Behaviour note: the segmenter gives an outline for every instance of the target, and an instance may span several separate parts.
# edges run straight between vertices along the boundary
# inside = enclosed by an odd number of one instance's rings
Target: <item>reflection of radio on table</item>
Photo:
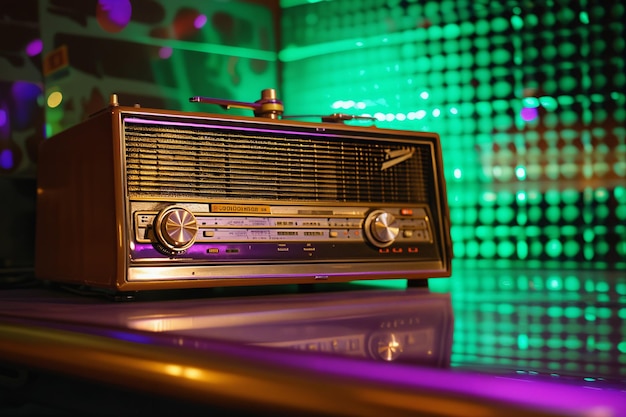
[[[162,310],[159,315],[141,313],[141,308],[128,318],[128,327],[135,329],[159,332],[181,336],[182,341],[187,336],[219,339],[260,346],[360,357],[376,360],[405,362],[443,367],[450,365],[453,324],[453,314],[450,295],[434,293],[424,289],[392,290],[362,289],[355,285],[355,291],[350,291],[270,296],[249,298],[243,303],[220,301],[209,309],[198,306],[194,309],[170,311]]]

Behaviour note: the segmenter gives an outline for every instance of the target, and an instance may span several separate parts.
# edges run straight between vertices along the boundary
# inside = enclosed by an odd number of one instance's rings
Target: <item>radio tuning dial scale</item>
[[[154,226],[155,235],[162,248],[172,254],[181,254],[195,243],[197,233],[199,228],[196,218],[192,212],[183,207],[171,206],[161,211],[154,221]],[[369,214],[365,222],[364,227],[365,234],[370,242],[375,246],[381,248],[387,247],[393,244],[400,232],[400,227],[395,216],[391,213],[384,210],[375,210]]]

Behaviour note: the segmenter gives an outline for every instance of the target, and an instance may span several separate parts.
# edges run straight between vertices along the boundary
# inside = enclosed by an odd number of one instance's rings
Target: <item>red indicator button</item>
[[[402,208],[404,209],[400,209],[400,215],[405,216],[412,216],[413,214],[413,210],[409,208]]]

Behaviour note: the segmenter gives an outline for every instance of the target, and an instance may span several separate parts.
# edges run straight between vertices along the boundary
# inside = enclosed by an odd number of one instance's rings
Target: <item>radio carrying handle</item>
[[[265,89],[262,90],[260,99],[252,103],[216,98],[196,96],[190,98],[189,101],[194,102],[212,104],[218,105],[226,109],[235,108],[249,109],[253,111],[255,116],[273,119],[279,119],[284,110],[283,102],[277,99],[275,89]]]
[[[322,122],[333,123],[342,123],[349,120],[362,120],[375,121],[376,117],[352,115],[343,113],[334,113],[326,116],[314,115],[307,115],[287,116],[283,115],[284,107],[283,102],[277,99],[275,89],[264,89],[261,93],[261,98],[254,102],[244,102],[218,98],[195,96],[189,99],[190,102],[194,102],[218,105],[227,110],[231,108],[237,108],[253,110],[255,116],[273,119],[286,118],[293,119],[300,118],[317,117],[321,118]]]

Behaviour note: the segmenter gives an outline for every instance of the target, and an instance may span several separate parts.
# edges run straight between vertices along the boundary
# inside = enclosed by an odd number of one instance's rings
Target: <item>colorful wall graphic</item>
[[[39,2],[44,50],[43,66],[45,83],[47,135],[51,135],[76,123],[108,105],[111,94],[117,94],[120,104],[175,110],[221,112],[221,108],[189,103],[189,97],[198,95],[254,102],[263,88],[275,88],[278,82],[273,10],[267,6],[243,1],[209,1],[193,0],[172,2],[151,0],[134,1],[126,0],[43,0]]]
[[[33,273],[34,251],[37,147],[44,139],[79,122],[108,105],[111,94],[117,94],[120,104],[164,109],[222,113],[221,107],[187,102],[189,97],[197,95],[248,101],[257,100],[263,88],[277,88],[278,79],[275,26],[278,3],[237,1],[77,0],[5,0],[0,6],[0,227],[5,238],[0,240],[0,273],[11,281]]]

